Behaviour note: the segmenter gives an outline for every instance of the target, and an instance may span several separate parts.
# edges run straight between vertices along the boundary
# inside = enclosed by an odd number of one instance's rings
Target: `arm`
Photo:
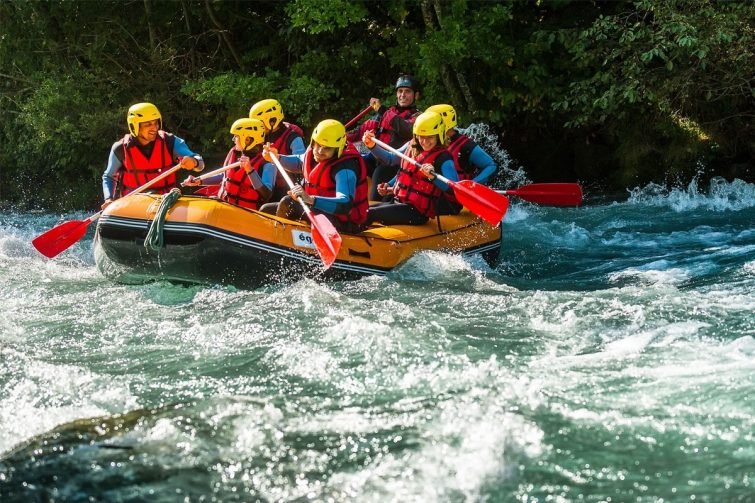
[[[263,165],[262,170],[262,174],[261,181],[263,185],[272,191],[276,181],[277,175],[278,174],[277,169],[273,164],[268,162]]]
[[[291,142],[289,148],[292,155],[299,155],[305,153],[306,147],[304,141],[300,136],[296,136]]]
[[[336,189],[336,197],[330,197],[314,196],[313,208],[326,213],[335,214],[344,214],[351,210],[351,208],[355,193],[357,180],[356,173],[351,169],[341,169],[335,175]]]
[[[446,178],[454,182],[458,181],[458,174],[453,161],[450,157],[442,163],[441,168],[441,174]],[[437,177],[432,180],[433,184],[445,192],[449,190],[451,187]]]
[[[109,155],[106,169],[102,176],[103,200],[108,201],[114,199],[114,189],[117,182],[119,172],[123,166],[122,161],[117,157],[116,152],[120,146],[120,142],[116,142],[112,147]]]
[[[265,163],[262,168],[262,177],[257,173],[259,172],[253,170],[247,173],[252,186],[258,193],[262,202],[268,201],[272,195],[273,186],[275,182],[275,176],[277,173],[277,169],[272,163]]]
[[[400,164],[400,157],[393,153],[384,149],[378,145],[374,145],[370,150],[373,155],[377,160],[383,164],[390,166],[394,166]],[[408,144],[405,144],[397,150],[404,154],[408,147]]]
[[[198,172],[203,170],[205,165],[202,156],[191,151],[183,139],[174,135],[175,142],[173,148],[173,153],[174,161],[177,161],[179,157],[191,157],[196,161],[196,165],[192,170]]]
[[[297,155],[279,155],[278,158],[281,164],[285,170],[294,173],[301,173],[302,171],[304,159],[304,153]]]
[[[221,183],[225,175],[225,173],[220,173],[218,174],[213,176],[202,180],[201,184],[204,185],[216,185]]]
[[[483,184],[487,184],[488,180],[497,172],[497,166],[493,160],[483,149],[478,146],[475,146],[470,155],[469,160],[472,165],[476,166],[479,170],[478,174],[473,179],[474,182]]]

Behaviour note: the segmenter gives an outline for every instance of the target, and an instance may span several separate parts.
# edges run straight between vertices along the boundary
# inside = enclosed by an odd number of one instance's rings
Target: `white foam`
[[[699,190],[697,177],[693,179],[686,187],[675,187],[669,188],[653,183],[643,187],[638,187],[630,191],[629,204],[648,204],[654,206],[668,207],[676,212],[684,212],[700,208],[719,212],[728,211],[738,211],[755,207],[755,185],[736,179],[730,182],[721,177],[713,177],[710,182],[708,193],[704,194]]]
[[[657,269],[653,269],[649,263],[648,265],[641,268],[630,268],[609,274],[608,279],[612,282],[621,282],[628,279],[636,279],[640,284],[655,285],[677,285],[689,280],[690,276],[689,272],[681,268]]]

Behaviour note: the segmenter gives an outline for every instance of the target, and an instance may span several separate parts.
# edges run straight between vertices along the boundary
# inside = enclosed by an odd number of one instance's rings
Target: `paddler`
[[[303,210],[296,199],[300,198],[316,213],[323,213],[339,231],[351,233],[359,232],[363,228],[368,207],[366,167],[362,157],[354,146],[346,141],[346,132],[344,126],[338,120],[326,119],[319,123],[312,132],[310,145],[302,155],[284,155],[278,156],[283,168],[290,172],[303,174],[302,184],[296,184],[278,204],[270,203],[264,206],[262,210],[286,218],[295,220],[303,218]],[[277,155],[275,147],[271,145],[265,145],[262,156],[271,161],[270,153]]]
[[[127,111],[127,124],[130,132],[112,145],[107,166],[102,177],[102,184],[104,201],[100,208],[105,209],[113,200],[125,195],[157,177],[164,171],[179,163],[183,169],[199,172],[204,168],[204,162],[201,156],[191,151],[183,139],[162,130],[162,118],[159,110],[154,104],[145,102],[132,105]],[[150,191],[163,194],[178,186],[175,174],[171,174],[150,187]]]
[[[398,175],[389,181],[378,185],[377,189],[380,196],[391,196],[392,200],[373,205],[369,208],[367,223],[377,222],[387,225],[420,225],[439,214],[438,206],[443,200],[440,194],[451,189],[448,185],[435,176],[438,171],[450,181],[458,181],[455,165],[452,158],[445,148],[446,135],[443,118],[437,112],[423,112],[416,120],[413,127],[414,138],[398,150],[414,159],[421,167],[402,159],[394,153],[385,150],[374,142],[375,134],[371,130],[364,133],[363,142],[384,164],[398,166]]]
[[[265,127],[259,119],[240,118],[231,125],[230,129],[234,146],[228,152],[224,162],[225,167],[240,161],[240,165],[220,174],[208,178],[203,181],[192,176],[188,177],[184,184],[188,186],[197,186],[203,183],[210,185],[220,184],[217,197],[222,200],[246,208],[256,210],[270,199],[277,175],[277,170],[275,166],[265,161],[261,154],[262,146],[265,140]]]
[[[269,98],[256,102],[250,109],[248,118],[261,120],[264,125],[266,140],[282,155],[296,155],[303,154],[306,148],[303,138],[303,131],[298,125],[284,121],[284,112],[279,100]],[[288,187],[283,177],[278,177],[270,200],[277,202],[287,194]]]

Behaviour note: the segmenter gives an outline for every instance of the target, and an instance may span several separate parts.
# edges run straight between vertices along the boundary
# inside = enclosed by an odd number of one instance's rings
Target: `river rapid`
[[[107,281],[94,266],[91,234],[52,261],[44,258],[30,244],[32,238],[63,220],[88,214],[0,213],[0,502],[57,501],[581,501],[753,501],[755,497],[755,185],[715,178],[709,187],[640,187],[616,199],[590,198],[582,208],[548,208],[514,200],[504,221],[501,263],[493,269],[480,260],[439,253],[422,253],[388,276],[329,283],[306,279],[243,291],[224,286],[122,285]]]

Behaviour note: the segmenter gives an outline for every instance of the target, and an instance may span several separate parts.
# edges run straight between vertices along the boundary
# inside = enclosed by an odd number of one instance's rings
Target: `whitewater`
[[[514,200],[504,220],[501,262],[492,268],[481,259],[423,252],[385,277],[325,283],[313,279],[264,285],[252,291],[217,285],[117,284],[106,280],[94,266],[92,233],[52,261],[32,248],[31,239],[62,221],[89,215],[2,211],[0,220],[0,502],[69,501],[753,501],[755,405],[755,184],[716,178],[701,188],[696,181],[682,187],[643,186],[612,198],[588,193],[583,208],[549,208]]]

